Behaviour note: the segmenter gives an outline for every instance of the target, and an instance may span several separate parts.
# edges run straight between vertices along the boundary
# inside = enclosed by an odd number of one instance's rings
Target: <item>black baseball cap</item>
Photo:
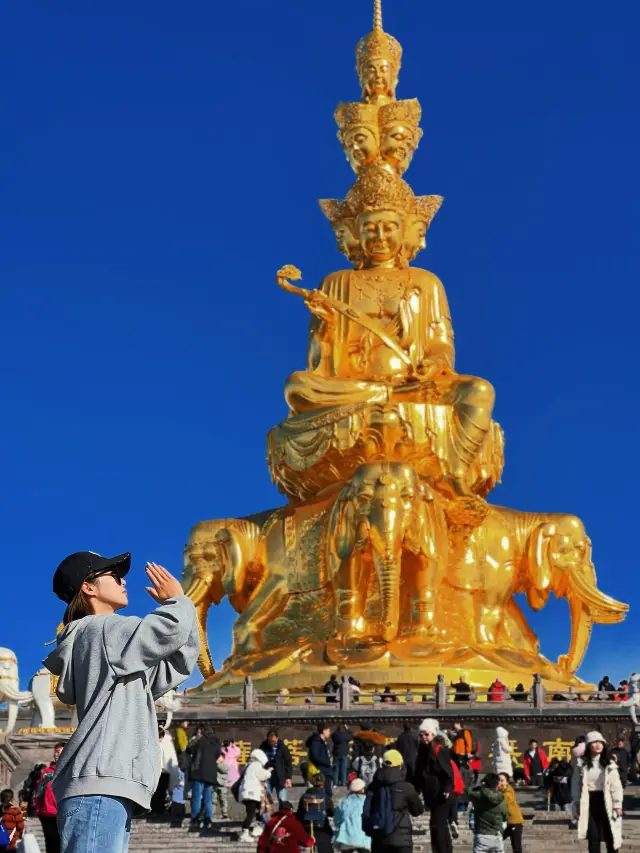
[[[113,557],[103,557],[93,552],[87,551],[81,551],[70,555],[63,560],[56,569],[53,580],[53,591],[58,598],[67,603],[71,602],[87,577],[115,570],[121,578],[127,574],[130,568],[131,556],[129,552]]]

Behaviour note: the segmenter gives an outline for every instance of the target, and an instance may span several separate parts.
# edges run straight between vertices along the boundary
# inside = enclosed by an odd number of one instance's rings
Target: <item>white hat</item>
[[[427,733],[437,735],[440,729],[439,724],[437,720],[432,718],[427,718],[422,721],[419,727],[419,733]]]
[[[591,731],[586,735],[586,739],[585,741],[587,745],[595,742],[599,742],[606,743],[605,739],[600,732],[596,731]]]
[[[365,789],[366,783],[361,778],[356,778],[350,783],[349,788],[350,793],[359,793]]]

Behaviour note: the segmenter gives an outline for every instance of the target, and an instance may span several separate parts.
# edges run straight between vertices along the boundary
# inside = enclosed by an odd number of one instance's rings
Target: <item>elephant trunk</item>
[[[403,518],[396,505],[393,503],[381,505],[379,513],[371,513],[371,539],[380,593],[382,636],[387,643],[397,636],[399,624],[399,589],[403,531]]]

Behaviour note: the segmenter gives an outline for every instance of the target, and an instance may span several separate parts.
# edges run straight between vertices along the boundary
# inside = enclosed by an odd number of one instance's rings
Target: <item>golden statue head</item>
[[[321,199],[319,203],[322,210],[329,220],[336,236],[338,250],[342,253],[359,269],[362,265],[362,256],[359,238],[356,232],[356,223],[354,218],[350,216],[345,202],[337,199]]]
[[[409,185],[397,175],[382,166],[374,165],[362,171],[346,196],[346,206],[351,216],[355,219],[365,266],[392,265],[406,266],[403,251],[407,218],[413,214],[416,208],[416,199]]]
[[[398,41],[383,30],[382,19],[381,0],[374,0],[374,23],[372,32],[361,39],[356,48],[356,67],[362,88],[362,99],[365,103],[384,104],[394,100],[401,65],[402,49]]]
[[[422,135],[419,125],[421,117],[421,108],[417,98],[389,103],[380,107],[378,117],[380,136],[380,152],[383,159],[390,164],[402,174],[409,166]]]
[[[334,116],[339,127],[338,138],[342,145],[346,156],[354,171],[358,172],[361,168],[372,164],[378,156],[379,146],[378,108],[372,104],[354,103],[341,103],[336,110]]]
[[[426,234],[432,220],[438,211],[443,201],[442,195],[418,196],[415,200],[416,204],[414,213],[406,218],[405,253],[408,261],[413,260],[421,250],[426,249]]]

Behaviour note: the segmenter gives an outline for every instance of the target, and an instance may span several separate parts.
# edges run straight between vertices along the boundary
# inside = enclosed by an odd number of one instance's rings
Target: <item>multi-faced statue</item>
[[[361,213],[357,220],[359,243],[362,253],[365,267],[376,267],[395,266],[397,257],[403,249],[405,237],[405,217],[400,211],[392,210],[372,210]]]
[[[359,42],[356,50],[357,66],[357,71],[362,88],[362,102],[378,105],[388,103],[395,99],[395,91],[397,86],[402,54],[402,48],[396,39],[384,32],[380,26],[376,28]]]
[[[413,261],[420,251],[426,248],[426,234],[432,220],[442,204],[443,197],[435,195],[430,196],[422,196],[416,198],[415,212],[407,217],[404,252],[408,262]]]
[[[356,173],[375,162],[379,152],[378,108],[372,104],[352,103],[341,103],[336,110],[334,116],[339,128],[338,135],[348,161]]]
[[[421,108],[417,98],[389,103],[380,107],[378,117],[380,136],[380,151],[382,158],[401,174],[408,168],[418,144],[422,135],[419,125],[421,114]]]
[[[362,267],[362,255],[359,238],[356,232],[356,226],[355,219],[349,215],[345,202],[335,199],[324,199],[319,201],[320,207],[329,220],[336,236],[338,250],[358,269]]]

